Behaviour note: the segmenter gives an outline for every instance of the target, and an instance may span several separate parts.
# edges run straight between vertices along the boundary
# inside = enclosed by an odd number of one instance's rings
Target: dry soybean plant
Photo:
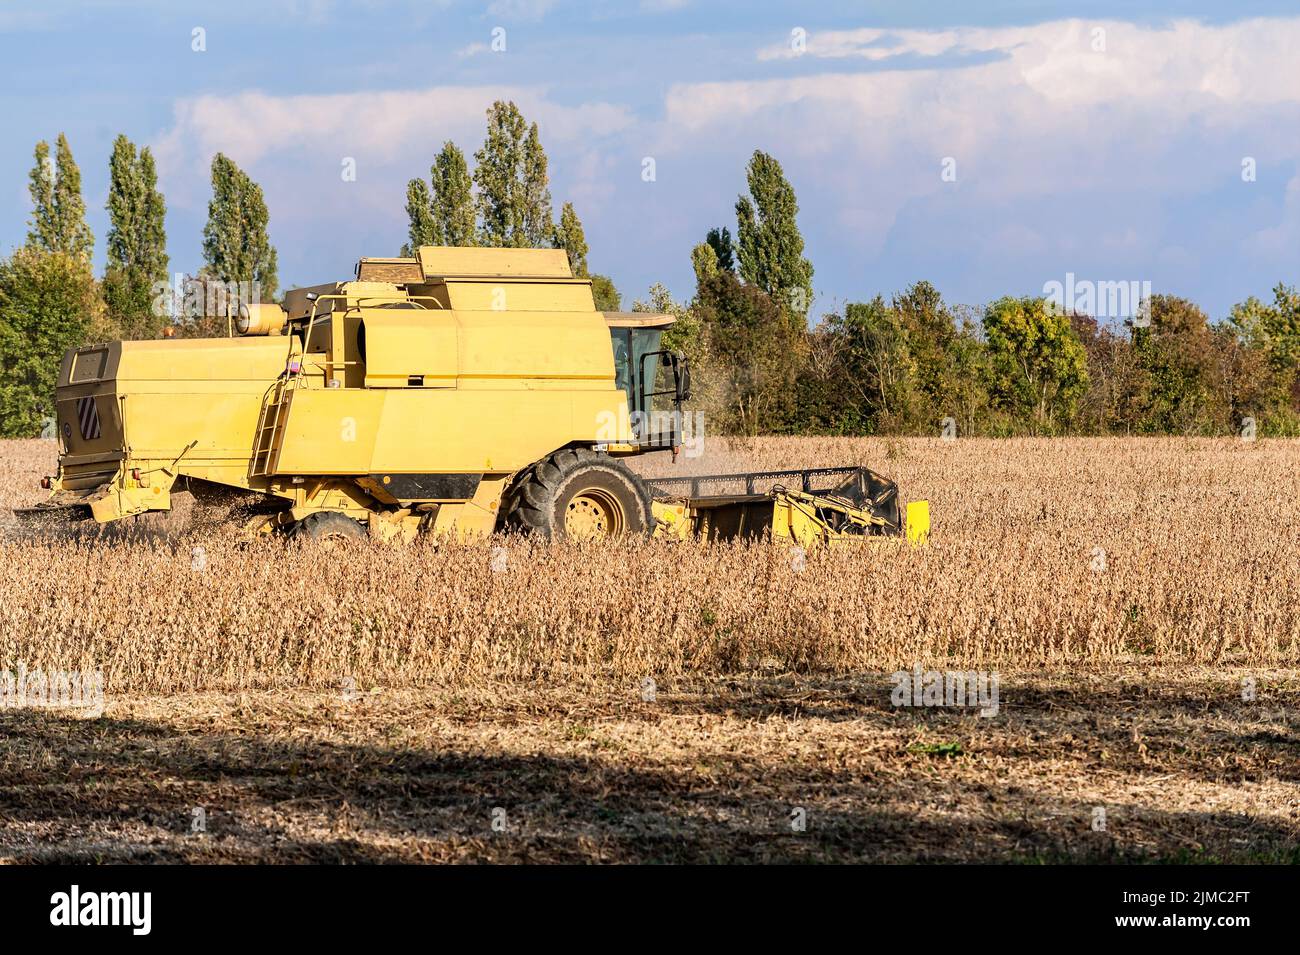
[[[173,544],[75,542],[10,536],[0,543],[0,669],[103,669],[108,693],[297,686],[408,686],[538,680],[579,681],[755,671],[838,672],[907,666],[918,660],[1010,667],[1116,663],[1130,660],[1289,666],[1300,660],[1300,510],[1296,490],[1300,445],[1281,441],[1146,439],[961,440],[768,438],[733,446],[715,439],[701,458],[651,462],[653,474],[866,464],[896,479],[905,498],[929,498],[935,518],[932,542],[924,549],[889,543],[799,555],[763,542],[710,545],[652,540],[554,545],[513,537],[468,544],[290,546],[278,540],[243,540],[234,529],[206,527]],[[0,504],[16,506],[39,498],[34,482],[53,468],[53,444],[31,440],[0,445]]]

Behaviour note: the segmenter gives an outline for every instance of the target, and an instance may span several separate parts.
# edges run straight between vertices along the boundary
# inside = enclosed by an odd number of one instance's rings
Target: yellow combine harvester
[[[275,505],[249,522],[249,530],[282,530],[305,538],[411,536],[422,530],[464,538],[512,527],[557,538],[698,532],[708,538],[760,533],[807,542],[884,535],[922,537],[929,518],[923,502],[911,505],[903,522],[894,485],[866,469],[739,476],[742,493],[699,494],[719,479],[645,481],[622,462],[626,456],[679,449],[682,405],[690,390],[686,359],[659,346],[671,316],[596,311],[589,281],[573,277],[564,251],[425,247],[413,258],[361,259],[354,280],[287,292],[284,304],[241,305],[236,338],[121,342],[72,350],[64,357],[56,399],[61,455],[48,502],[18,513],[25,518],[68,514],[103,523],[182,530],[195,496],[225,488],[259,493]]]

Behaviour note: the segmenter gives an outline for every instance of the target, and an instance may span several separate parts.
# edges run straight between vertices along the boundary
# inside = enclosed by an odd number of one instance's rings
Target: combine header
[[[510,528],[556,537],[697,533],[706,539],[764,534],[806,543],[901,535],[920,540],[929,524],[923,501],[901,510],[895,485],[863,467],[646,481],[625,465],[627,457],[681,447],[681,406],[690,393],[686,358],[659,346],[672,315],[597,312],[588,280],[573,277],[564,251],[425,247],[413,258],[361,259],[354,280],[286,292],[284,303],[240,306],[237,338],[118,342],[72,350],[64,357],[56,398],[61,453],[57,474],[45,479],[51,497],[19,517],[71,516],[98,524],[181,531],[195,499],[232,490],[261,494],[267,506],[247,524],[250,531],[281,530],[300,538],[410,537],[421,531],[464,538]]]
[[[901,509],[896,484],[864,467],[850,467],[650,479],[659,532],[684,536],[697,535],[707,540],[768,536],[806,546],[854,542],[870,537],[905,537],[913,543],[923,542],[929,531],[928,501],[911,502]]]

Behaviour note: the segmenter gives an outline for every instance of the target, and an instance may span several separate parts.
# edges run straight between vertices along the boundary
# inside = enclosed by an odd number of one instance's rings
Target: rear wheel
[[[290,539],[298,541],[308,540],[317,541],[337,541],[363,538],[367,536],[365,528],[358,522],[342,513],[329,511],[321,511],[310,514],[293,524],[289,531]]]
[[[509,526],[551,538],[584,539],[612,538],[628,535],[647,535],[653,528],[650,493],[643,480],[623,464],[607,456],[582,447],[557,452],[532,466],[516,480],[507,520]]]

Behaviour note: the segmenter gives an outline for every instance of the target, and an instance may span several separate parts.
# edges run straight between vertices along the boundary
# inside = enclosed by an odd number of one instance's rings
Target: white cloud
[[[508,19],[536,21],[542,19],[555,5],[556,0],[497,0],[489,5],[487,12],[491,15]]]
[[[271,212],[270,233],[279,250],[285,281],[316,281],[345,273],[358,256],[394,254],[406,235],[405,190],[409,178],[428,175],[430,163],[446,139],[458,143],[471,163],[484,138],[485,112],[495,99],[514,100],[529,120],[537,120],[551,163],[555,205],[574,199],[584,220],[589,218],[587,206],[610,194],[608,163],[601,161],[600,144],[626,129],[632,118],[623,107],[597,102],[570,106],[556,103],[540,88],[483,86],[347,94],[276,96],[254,91],[231,96],[203,96],[176,103],[172,126],[152,143],[158,161],[160,185],[168,200],[170,228],[179,221],[183,235],[198,235],[210,196],[209,165],[215,152],[225,152],[262,186]],[[355,160],[355,179],[341,177],[344,161]],[[573,170],[580,170],[584,180],[571,189]],[[190,260],[181,254],[176,267],[187,267]]]
[[[702,143],[748,142],[779,155],[804,195],[811,189],[835,194],[839,225],[862,238],[864,252],[878,251],[903,208],[921,199],[953,194],[959,186],[965,203],[994,204],[1033,196],[1148,193],[1169,198],[1213,187],[1238,173],[1240,155],[1267,154],[1272,162],[1300,160],[1294,122],[1300,115],[1300,19],[1210,25],[1182,20],[1165,26],[1073,20],[995,29],[809,32],[806,55],[819,64],[871,60],[873,69],[746,81],[677,84],[667,94],[664,150],[694,152]],[[1143,225],[1116,224],[1107,245],[1139,250],[1153,239]],[[786,43],[760,49],[758,58],[769,63],[798,56]],[[957,159],[958,184],[942,182],[939,167],[944,156]],[[938,60],[920,68],[913,57],[934,58],[958,54],[982,54],[976,58]],[[1104,52],[1095,50],[1095,28],[1104,30]]]
[[[758,54],[760,60],[787,59],[807,54],[819,58],[840,58],[855,57],[876,61],[904,55],[937,56],[946,53],[973,53],[1005,48],[999,31],[974,28],[955,30],[930,31],[909,29],[893,30],[863,28],[849,31],[812,31],[806,33],[805,43],[797,47],[794,43],[776,44],[761,49]]]
[[[172,125],[155,143],[168,204],[200,214],[208,195],[207,164],[218,149],[246,167],[267,190],[277,242],[315,248],[329,241],[375,255],[405,232],[404,189],[408,177],[422,174],[445,138],[471,153],[482,142],[484,111],[495,98],[512,99],[539,125],[551,162],[555,206],[573,199],[604,271],[634,270],[638,280],[690,275],[686,251],[706,227],[728,222],[750,150],[761,147],[779,157],[797,190],[819,288],[851,295],[859,276],[835,272],[834,260],[866,264],[903,243],[909,263],[940,255],[975,273],[1000,268],[999,279],[1041,286],[1027,262],[1056,276],[1085,257],[1136,269],[1166,265],[1190,275],[1207,268],[1210,251],[1227,247],[1293,268],[1300,227],[1300,65],[1300,18],[1209,24],[1181,21],[1161,26],[1075,20],[993,29],[812,32],[804,66],[826,72],[790,76],[783,44],[758,51],[768,79],[673,84],[664,95],[662,115],[649,120],[618,104],[596,100],[562,105],[540,88],[492,86],[309,96],[275,96],[258,92],[177,102]],[[1292,180],[1286,199],[1264,226],[1241,214],[1223,234],[1179,232],[1187,222],[1218,224],[1214,213],[1168,214],[1169,207],[1210,209],[1203,197],[1232,187],[1258,189],[1253,202],[1281,192],[1263,179],[1278,170]],[[346,155],[358,159],[357,182],[339,186],[338,161]],[[1258,159],[1261,182],[1240,184],[1242,156]],[[657,182],[639,178],[643,155],[657,158]],[[941,180],[943,157],[956,159],[957,182]],[[334,234],[362,224],[370,231],[344,242]],[[907,279],[873,275],[869,282],[888,289]],[[1093,50],[1095,27],[1105,29],[1105,52]]]
[[[802,55],[818,59],[863,59],[881,63],[907,56],[935,58],[945,55],[997,54],[996,62],[968,66],[959,81],[987,87],[990,79],[1007,88],[1017,84],[1055,102],[1096,102],[1131,95],[1146,100],[1186,94],[1201,95],[1231,102],[1293,102],[1300,99],[1294,56],[1295,41],[1300,38],[1300,19],[1258,19],[1217,26],[1182,19],[1165,26],[1148,26],[1118,21],[1088,21],[1076,19],[1018,27],[957,29],[939,31],[870,29],[808,33],[804,54],[789,44],[774,44],[757,51],[759,60],[794,59]],[[1021,81],[1016,84],[1004,83],[1009,77]]]
[[[1300,260],[1300,172],[1287,182],[1284,203],[1277,224],[1258,232],[1249,239],[1248,247],[1251,252],[1268,259],[1282,258],[1289,259],[1293,264]],[[1294,283],[1294,270],[1287,279]],[[1244,183],[1242,188],[1251,188]]]
[[[622,107],[598,102],[566,107],[549,101],[541,89],[502,87],[441,87],[423,90],[321,95],[276,96],[254,91],[231,96],[204,96],[176,103],[173,124],[155,143],[161,178],[182,180],[204,174],[212,156],[220,150],[245,167],[267,166],[294,174],[316,157],[364,156],[372,167],[405,166],[417,171],[445,139],[455,139],[468,154],[481,142],[486,108],[495,100],[514,100],[529,119],[539,121],[548,148],[622,130],[632,121],[629,112]]]

